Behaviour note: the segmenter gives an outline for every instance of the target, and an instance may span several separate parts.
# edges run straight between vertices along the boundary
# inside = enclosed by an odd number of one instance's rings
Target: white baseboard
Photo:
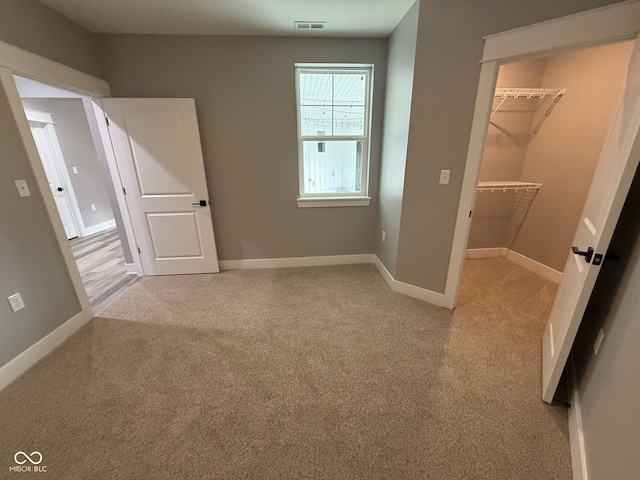
[[[375,264],[392,291],[447,308],[453,308],[451,300],[443,294],[431,291],[395,280],[375,254],[357,254],[353,255],[322,256],[262,259],[232,260],[219,260],[219,265],[222,270],[255,269],[320,266],[355,264]]]
[[[506,247],[499,247],[495,248],[488,248],[466,249],[466,258],[471,259],[497,258],[506,257],[509,251]]]
[[[541,276],[557,284],[561,283],[564,275],[560,272],[527,257],[511,250],[507,252],[506,258],[516,264]]]
[[[396,280],[393,277],[376,255],[374,255],[374,263],[392,291],[418,299],[439,306],[445,307],[451,309],[454,307],[450,299],[441,293],[435,292],[412,285]]]
[[[83,232],[84,236],[89,236],[103,231],[116,226],[115,218],[89,227],[84,226]]]
[[[36,363],[47,355],[55,348],[63,342],[80,328],[88,322],[83,312],[80,312],[33,345],[0,368],[0,391],[14,381]]]
[[[326,266],[333,265],[362,264],[374,263],[374,254],[355,254],[353,255],[345,255],[325,256],[303,257],[278,258],[260,259],[232,260],[223,260],[219,261],[220,268],[224,270],[251,269],[283,268],[292,267]]]
[[[579,399],[579,394],[576,379],[575,364],[572,356],[570,359],[570,386],[573,390],[570,408],[568,414],[569,437],[573,475],[573,480],[588,480],[585,446]]]
[[[135,264],[133,263],[125,263],[126,270],[126,274],[131,275],[140,275]]]
[[[510,261],[551,281],[557,284],[561,284],[563,277],[563,273],[558,271],[505,247],[497,247],[495,248],[489,248],[467,249],[466,254],[467,259],[502,258],[506,258]]]

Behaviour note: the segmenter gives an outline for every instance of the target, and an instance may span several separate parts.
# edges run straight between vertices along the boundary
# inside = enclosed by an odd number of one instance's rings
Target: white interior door
[[[219,271],[207,186],[194,99],[122,99],[110,98],[101,100],[109,122],[109,131],[122,182],[126,192],[126,199],[145,275],[185,274],[192,273],[214,273]]]
[[[600,269],[600,265],[606,253],[640,158],[640,42],[636,41],[629,65],[625,87],[601,155],[574,240],[575,250],[569,253],[561,285],[555,300],[543,337],[543,398],[547,403],[552,401]]]
[[[55,201],[67,238],[71,239],[78,236],[78,231],[74,221],[73,216],[65,188],[58,170],[54,152],[44,125],[40,125],[30,121],[31,130],[38,152],[42,162],[50,189]]]

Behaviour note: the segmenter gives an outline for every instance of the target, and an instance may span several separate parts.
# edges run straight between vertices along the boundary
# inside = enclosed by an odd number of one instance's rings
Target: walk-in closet
[[[606,135],[622,90],[633,43],[623,42],[506,64],[500,68],[485,145],[467,250],[468,258],[505,257],[559,284]]]

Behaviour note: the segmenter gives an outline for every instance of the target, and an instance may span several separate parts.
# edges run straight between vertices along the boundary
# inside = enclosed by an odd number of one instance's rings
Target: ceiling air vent
[[[320,30],[325,29],[326,25],[326,21],[294,21],[294,28],[297,30]]]

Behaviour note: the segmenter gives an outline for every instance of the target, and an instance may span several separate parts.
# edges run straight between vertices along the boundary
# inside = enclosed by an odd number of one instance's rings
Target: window
[[[370,200],[367,196],[368,190],[369,145],[371,105],[372,66],[351,65],[331,66],[296,65],[298,125],[300,195],[298,206],[368,205]]]
[[[318,142],[317,145],[317,152],[320,153],[326,153],[326,143],[324,142]],[[321,137],[326,135],[326,131],[322,130],[318,130],[317,133],[318,136]]]

